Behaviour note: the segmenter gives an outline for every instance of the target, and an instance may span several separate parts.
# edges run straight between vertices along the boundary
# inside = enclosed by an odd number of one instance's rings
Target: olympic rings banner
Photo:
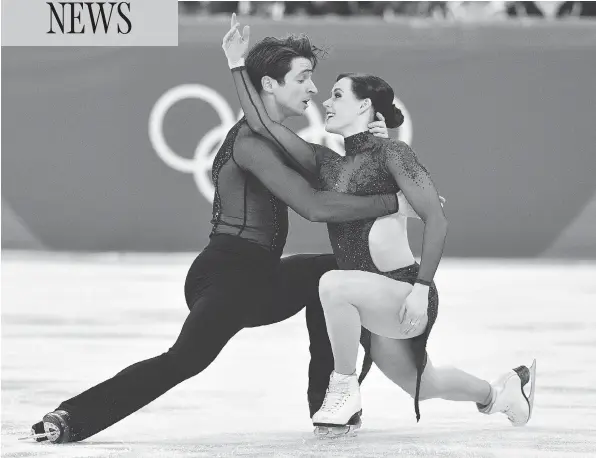
[[[373,73],[388,80],[407,119],[396,135],[411,144],[431,173],[440,193],[448,199],[445,210],[450,222],[445,254],[449,256],[505,257],[557,257],[596,258],[596,91],[592,88],[596,69],[596,29],[581,23],[534,25],[495,24],[453,25],[351,21],[273,22],[251,18],[251,40],[305,31],[317,45],[327,46],[329,53],[315,71],[314,80],[319,90],[318,103],[308,108],[307,115],[288,124],[306,139],[342,151],[342,139],[323,130],[322,103],[339,73],[353,71]],[[2,66],[2,248],[81,251],[200,251],[209,238],[213,186],[210,177],[212,159],[230,126],[242,115],[220,45],[228,21],[221,18],[180,25],[178,48],[3,48]],[[286,252],[330,252],[325,226],[293,216]],[[421,245],[421,223],[411,222],[410,236],[415,252]]]

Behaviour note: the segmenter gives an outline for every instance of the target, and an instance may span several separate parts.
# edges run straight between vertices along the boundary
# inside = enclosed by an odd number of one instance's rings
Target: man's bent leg
[[[283,305],[287,313],[294,314],[306,306],[306,320],[310,343],[309,349],[311,357],[309,365],[308,402],[311,417],[321,407],[333,368],[333,356],[318,291],[319,280],[323,274],[331,270],[337,269],[337,264],[334,256],[329,254],[321,254],[317,255],[299,255],[287,257],[282,260],[280,271],[280,290],[281,300],[279,306]]]
[[[71,428],[71,441],[79,441],[91,436],[110,426],[151,402],[181,382],[203,371],[216,357],[229,340],[243,327],[240,313],[234,313],[235,299],[228,294],[208,294],[195,303],[184,324],[178,339],[168,352],[153,358],[133,364],[113,377],[62,403],[57,410],[65,410],[70,414]]]
[[[310,342],[309,350],[311,356],[308,373],[309,377],[308,391],[307,392],[310,414],[310,418],[320,409],[325,397],[326,390],[329,384],[329,379],[334,367],[334,360],[331,346],[325,323],[325,319],[320,302],[307,303],[306,310],[306,319]]]

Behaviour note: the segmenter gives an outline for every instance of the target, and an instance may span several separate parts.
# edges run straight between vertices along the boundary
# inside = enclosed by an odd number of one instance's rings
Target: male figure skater
[[[214,160],[213,177],[215,192],[210,242],[191,265],[185,283],[185,296],[190,312],[174,345],[163,354],[131,365],[111,378],[64,402],[32,427],[33,438],[58,443],[80,441],[101,431],[141,408],[181,382],[198,374],[211,364],[228,341],[241,329],[272,324],[289,318],[305,307],[310,346],[308,399],[311,417],[321,406],[333,367],[333,357],[318,293],[319,278],[327,271],[338,268],[332,255],[296,255],[280,260],[288,230],[288,206],[312,222],[342,222],[382,216],[398,211],[398,197],[394,194],[359,196],[316,190],[316,181],[303,162],[295,160],[277,145],[253,133],[243,118],[229,132]],[[311,77],[317,63],[317,50],[305,36],[281,39],[267,38],[256,44],[247,56],[246,63],[251,80],[258,89],[270,117],[280,123],[291,116],[302,115],[317,89]],[[384,123],[370,127],[385,136]],[[313,156],[302,161],[314,161],[318,145],[313,145]]]

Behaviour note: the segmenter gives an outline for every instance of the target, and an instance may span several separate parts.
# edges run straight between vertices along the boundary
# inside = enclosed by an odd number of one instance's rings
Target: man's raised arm
[[[289,164],[309,180],[316,179],[317,173],[314,151],[310,145],[288,128],[279,123],[273,121],[269,116],[259,94],[250,80],[248,73],[244,65],[244,57],[248,49],[249,35],[249,26],[245,27],[241,35],[238,29],[240,25],[236,18],[234,13],[231,20],[231,29],[223,38],[222,47],[227,57],[242,108],[248,125],[252,131],[274,142]]]

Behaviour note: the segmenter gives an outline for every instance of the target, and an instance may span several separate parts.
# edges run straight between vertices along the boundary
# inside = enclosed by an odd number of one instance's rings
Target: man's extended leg
[[[246,294],[241,293],[242,288],[227,288],[222,287],[214,287],[196,301],[184,324],[178,339],[168,352],[153,358],[133,364],[111,378],[60,404],[57,410],[63,410],[69,413],[69,441],[80,441],[99,432],[141,408],[181,382],[203,371],[216,357],[228,341],[233,336],[243,327],[242,316],[237,309],[246,305]],[[238,291],[244,296],[243,300],[238,299]]]

